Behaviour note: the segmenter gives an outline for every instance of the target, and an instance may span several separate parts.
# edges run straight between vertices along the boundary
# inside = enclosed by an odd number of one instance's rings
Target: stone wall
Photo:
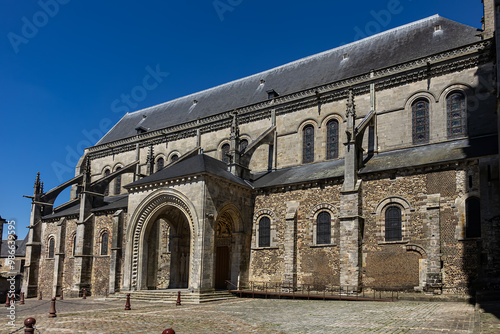
[[[479,183],[479,177],[477,165],[462,165],[460,169],[391,176],[381,174],[379,180],[364,180],[363,185],[365,196],[365,225],[363,255],[363,284],[368,285],[383,286],[387,285],[402,286],[407,288],[418,285],[419,277],[431,260],[434,255],[434,261],[442,261],[442,278],[444,292],[464,292],[477,276],[480,252],[477,240],[464,240],[465,218],[465,197],[476,194]],[[384,220],[383,207],[392,204],[401,205],[403,209],[403,238],[401,242],[385,242],[383,229]],[[439,217],[432,217],[430,199],[439,196]],[[433,243],[435,233],[439,233],[438,244]],[[420,277],[420,286],[424,282]]]
[[[96,214],[94,221],[94,250],[93,254],[94,258],[92,271],[91,286],[92,295],[104,295],[109,287],[110,262],[111,252],[111,244],[113,229],[113,214]],[[108,232],[107,255],[101,255],[102,239],[102,233]]]
[[[338,214],[339,210],[340,186],[330,184],[321,186],[297,187],[286,187],[286,191],[278,191],[261,193],[256,196],[254,213],[263,210],[269,210],[275,216],[275,238],[274,242],[276,246],[268,248],[258,248],[256,240],[257,236],[255,225],[252,236],[251,269],[250,280],[261,282],[281,282],[285,274],[284,264],[285,260],[285,245],[296,245],[297,249],[296,256],[297,284],[307,284],[324,285],[339,284],[339,248],[338,244],[339,228]],[[332,243],[327,245],[315,245],[313,241],[313,228],[316,214],[325,208],[332,211]],[[296,219],[297,231],[295,243],[285,239],[285,223],[287,212],[287,202],[299,202]]]
[[[62,287],[66,293],[69,292],[73,283],[74,261],[75,259],[73,255],[73,250],[74,244],[73,239],[76,234],[76,228],[77,224],[76,223],[77,219],[71,219],[66,222],[66,229],[65,251],[65,256],[63,264],[64,271]]]
[[[54,241],[56,241],[57,235],[57,227],[56,222],[51,222],[49,223],[43,223],[42,230],[42,242],[40,263],[39,284],[39,293],[41,292],[44,299],[52,298],[53,296],[54,264],[56,249],[54,242],[54,257],[50,258],[48,248],[49,244],[48,242],[50,238],[54,238]]]

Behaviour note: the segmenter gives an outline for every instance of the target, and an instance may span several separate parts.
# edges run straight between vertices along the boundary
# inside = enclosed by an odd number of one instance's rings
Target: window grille
[[[115,195],[119,195],[121,191],[121,175],[117,175],[119,176],[116,176],[115,181],[114,193]],[[115,170],[117,171],[121,169],[121,167],[119,167]]]
[[[222,145],[221,149],[222,161],[229,165],[230,162],[230,156],[228,154],[230,149],[230,145],[226,143],[227,144]]]
[[[319,244],[330,244],[331,242],[331,217],[330,213],[324,211],[320,213],[319,213],[317,217],[316,236],[316,243]]]
[[[104,194],[104,196],[109,196],[109,182],[105,189]],[[108,169],[106,169],[104,173],[104,175],[105,177],[110,175],[110,170]]]
[[[268,217],[262,217],[259,221],[259,234],[258,238],[259,242],[259,247],[270,247],[270,218]]]
[[[339,128],[339,124],[337,120],[330,120],[327,124],[327,159],[334,159],[338,158],[338,152]]]
[[[457,92],[449,95],[447,99],[447,124],[448,138],[453,138],[465,136],[467,132],[467,113],[466,109],[465,96],[461,93]]]
[[[157,171],[161,171],[159,170],[163,169],[164,165],[164,160],[161,156],[157,161]]]
[[[397,206],[391,206],[386,209],[385,216],[385,241],[398,241],[402,240],[402,224],[401,209]]]
[[[107,232],[103,232],[101,236],[101,246],[100,255],[108,255],[108,251],[109,235]]]
[[[429,102],[426,100],[418,100],[412,105],[413,123],[413,144],[421,144],[429,142]]]
[[[75,256],[76,252],[76,242],[77,244],[76,232],[73,237],[72,253],[72,256]]]
[[[308,125],[304,127],[303,132],[303,163],[309,163],[314,161],[314,128],[312,125]]]
[[[240,152],[244,151],[248,146],[248,140],[244,139],[240,141]]]
[[[54,258],[55,250],[55,240],[53,237],[49,239],[48,256],[48,258]]]

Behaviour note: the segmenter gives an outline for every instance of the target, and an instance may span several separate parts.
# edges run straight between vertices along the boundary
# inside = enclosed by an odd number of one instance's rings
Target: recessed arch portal
[[[158,254],[165,251],[164,247],[160,247],[161,238],[166,236],[160,231],[167,229],[172,235],[170,249],[169,279],[168,288],[196,288],[197,284],[193,280],[193,267],[192,263],[195,238],[197,227],[194,206],[179,192],[170,189],[168,190],[155,192],[143,200],[132,217],[127,232],[128,239],[131,247],[127,247],[127,256],[126,261],[130,266],[130,282],[125,282],[124,287],[133,290],[138,290],[152,288],[165,288],[165,283],[157,278],[148,278],[148,272],[158,271],[160,264],[159,260],[163,254]]]

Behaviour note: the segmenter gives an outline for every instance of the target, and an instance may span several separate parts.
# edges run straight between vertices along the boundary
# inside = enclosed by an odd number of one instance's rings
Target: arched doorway
[[[233,221],[229,213],[226,212],[220,215],[216,223],[215,236],[215,281],[214,283],[215,289],[227,289],[226,280],[231,280],[231,249],[232,237]]]
[[[142,243],[142,268],[143,278],[140,288],[143,289],[153,290],[175,288],[187,288],[189,283],[190,237],[191,234],[187,217],[180,209],[174,206],[166,206],[147,224]]]

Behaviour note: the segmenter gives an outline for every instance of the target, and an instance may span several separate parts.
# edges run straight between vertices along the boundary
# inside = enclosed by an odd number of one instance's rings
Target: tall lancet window
[[[119,176],[116,176],[115,181],[114,193],[115,195],[119,195],[121,191],[121,175],[117,175]],[[115,170],[117,171],[121,169],[121,167],[119,167]]]
[[[161,171],[159,170],[163,169],[164,165],[164,160],[161,156],[157,161],[156,171]]]
[[[314,161],[314,128],[312,125],[308,125],[304,127],[303,132],[303,163],[309,163]]]
[[[230,157],[228,154],[230,149],[230,145],[226,143],[227,144],[222,145],[221,150],[221,160],[227,164],[231,163],[230,162]]]
[[[413,103],[412,108],[412,122],[413,144],[423,144],[429,142],[429,102],[425,99],[421,99]]]
[[[109,196],[109,182],[105,189],[104,194],[104,196]],[[104,173],[104,175],[105,177],[110,175],[110,170],[108,169],[106,169]]]
[[[338,158],[338,152],[339,130],[339,124],[337,120],[333,119],[334,120],[330,120],[327,124],[327,159],[334,159]]]
[[[447,120],[448,138],[453,138],[465,136],[467,133],[467,117],[466,102],[464,94],[458,92],[450,94],[447,98]]]

